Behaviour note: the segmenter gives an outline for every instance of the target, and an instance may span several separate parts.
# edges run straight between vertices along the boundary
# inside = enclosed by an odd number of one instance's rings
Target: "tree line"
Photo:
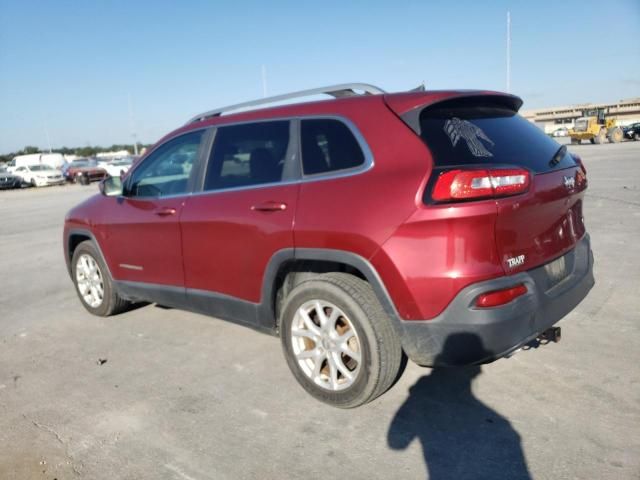
[[[52,149],[52,153],[58,153],[66,155],[77,155],[81,157],[90,157],[94,156],[98,153],[112,151],[127,150],[131,155],[135,150],[133,144],[114,144],[109,147],[93,146],[78,147],[72,148],[64,147]],[[48,151],[41,151],[38,147],[32,146],[25,146],[24,148],[18,151],[5,154],[0,154],[0,163],[6,163],[11,161],[15,156],[40,153],[48,153]],[[138,144],[139,151],[143,148],[152,146]]]

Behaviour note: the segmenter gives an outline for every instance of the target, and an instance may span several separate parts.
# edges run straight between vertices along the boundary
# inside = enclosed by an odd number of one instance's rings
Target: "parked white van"
[[[7,170],[13,173],[18,167],[25,166],[29,166],[41,164],[56,169],[61,169],[64,164],[66,163],[64,155],[57,153],[37,153],[35,154],[21,155],[14,157],[8,165]]]

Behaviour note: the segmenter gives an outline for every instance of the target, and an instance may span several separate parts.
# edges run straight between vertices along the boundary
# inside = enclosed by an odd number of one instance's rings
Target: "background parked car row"
[[[94,181],[98,181],[109,176],[120,176],[126,173],[132,165],[136,158],[132,156],[107,160],[91,158],[79,158],[67,163],[62,154],[34,154],[32,155],[23,155],[16,157],[6,166],[0,166],[0,189],[20,188],[26,186],[38,187],[63,184],[67,182],[86,185]]]

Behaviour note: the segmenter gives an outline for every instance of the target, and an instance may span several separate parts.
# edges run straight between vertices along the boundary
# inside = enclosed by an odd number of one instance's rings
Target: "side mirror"
[[[120,177],[112,177],[110,176],[100,181],[99,186],[99,190],[102,195],[109,196],[119,196],[123,194],[123,188],[122,181]]]

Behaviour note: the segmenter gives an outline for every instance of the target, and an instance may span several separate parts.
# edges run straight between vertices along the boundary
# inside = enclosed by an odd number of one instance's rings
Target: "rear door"
[[[504,104],[488,98],[473,97],[446,101],[424,109],[420,115],[420,133],[433,155],[436,173],[454,168],[519,167],[527,169],[531,175],[531,184],[528,192],[515,196],[496,199],[497,217],[495,227],[496,247],[506,274],[533,268],[550,261],[570,250],[585,233],[582,212],[582,202],[587,183],[585,173],[578,162],[558,143]]]
[[[271,256],[279,250],[293,247],[293,224],[297,203],[299,185],[297,181],[295,126],[288,120],[274,120],[218,127],[202,184],[202,191],[189,198],[185,205],[181,218],[186,287],[203,301],[216,302],[215,296],[223,295],[254,303],[260,302],[263,276]]]

